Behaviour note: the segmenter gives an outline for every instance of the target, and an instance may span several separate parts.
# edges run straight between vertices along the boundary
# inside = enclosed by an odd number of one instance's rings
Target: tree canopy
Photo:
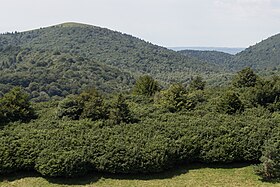
[[[233,81],[233,85],[236,87],[254,87],[256,85],[258,77],[257,76],[251,68],[247,67],[248,68],[243,69],[240,71],[238,73],[235,77]]]
[[[160,90],[160,86],[159,83],[150,76],[148,75],[144,75],[146,76],[142,76],[137,79],[133,89],[133,93],[139,95],[151,96],[155,94],[156,92]]]

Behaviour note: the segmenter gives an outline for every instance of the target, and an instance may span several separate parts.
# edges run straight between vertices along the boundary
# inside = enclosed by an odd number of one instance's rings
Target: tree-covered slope
[[[49,100],[49,97],[63,97],[67,95],[79,93],[83,90],[88,88],[95,87],[105,92],[112,92],[118,90],[125,90],[129,88],[134,81],[134,78],[128,73],[123,72],[116,68],[105,65],[89,59],[67,53],[54,53],[38,51],[27,49],[20,50],[14,58],[15,61],[6,66],[4,66],[0,72],[0,91],[4,92],[8,91],[11,87],[19,85],[25,88],[36,101],[42,101]]]
[[[221,66],[225,68],[229,65],[230,62],[233,58],[235,56],[227,53],[215,51],[207,51],[189,50],[183,50],[178,52],[180,53],[187,56],[191,57],[196,58],[201,61],[204,61],[208,63],[217,65],[221,67]]]
[[[135,77],[144,74],[149,74],[164,83],[179,81],[182,82],[188,82],[192,76],[198,74],[210,77],[219,71],[215,65],[209,64],[192,57],[182,55],[168,49],[154,45],[150,43],[129,35],[107,29],[89,25],[74,23],[66,23],[45,28],[23,32],[8,33],[0,35],[0,72],[1,78],[0,82],[3,88],[7,88],[7,84],[16,85],[20,85],[26,88],[32,87],[33,84],[39,84],[39,89],[35,89],[36,92],[44,92],[53,97],[48,87],[55,85],[66,94],[58,94],[63,96],[68,93],[75,93],[87,86],[93,86],[106,91],[111,91],[129,88]]]
[[[255,69],[262,70],[268,70],[280,69],[280,34],[277,34],[252,46],[237,54],[234,59],[233,65],[238,69],[245,68],[243,67],[249,66]]]
[[[67,23],[46,28],[20,33],[4,35],[0,36],[0,43],[4,46],[19,46],[22,48],[29,48],[33,50],[46,51],[57,51],[65,53],[69,53],[77,55],[110,65],[129,72],[138,73],[149,73],[164,80],[168,80],[167,76],[162,74],[163,70],[166,73],[176,72],[201,73],[215,71],[213,67],[190,57],[188,58],[175,52],[162,47],[157,46],[129,35],[103,28],[87,25],[71,23]]]
[[[214,51],[202,51],[188,50],[178,51],[180,53],[193,58],[197,58],[198,60],[208,62],[206,63],[214,64],[220,66],[220,68],[224,68],[225,71],[231,72],[235,72],[246,67],[250,67],[264,74],[270,74],[273,72],[279,72],[280,68],[280,34],[268,38],[250,47],[235,55],[232,55],[225,53]]]

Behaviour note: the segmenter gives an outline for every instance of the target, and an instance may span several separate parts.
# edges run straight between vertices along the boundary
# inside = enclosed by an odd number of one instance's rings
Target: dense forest
[[[280,176],[280,85],[279,66],[277,52],[280,48],[277,35],[245,50],[237,55],[215,52],[182,51],[177,52],[160,47],[131,36],[99,27],[74,23],[68,23],[31,31],[0,34],[0,174],[7,174],[18,171],[36,171],[45,177],[69,177],[80,176],[90,172],[129,173],[145,173],[160,172],[180,164],[189,164],[195,162],[225,164],[239,162],[255,164],[255,172],[265,180],[279,180]]]

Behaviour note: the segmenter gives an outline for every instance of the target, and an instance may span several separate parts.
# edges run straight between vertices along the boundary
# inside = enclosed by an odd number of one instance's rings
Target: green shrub
[[[79,119],[81,114],[82,114],[83,110],[83,106],[84,104],[78,96],[74,95],[69,95],[63,100],[59,103],[58,107],[57,116],[60,118],[64,117],[64,116],[69,118],[75,120]]]
[[[222,113],[230,114],[234,114],[238,112],[242,112],[244,109],[243,103],[242,102],[239,98],[237,93],[230,91],[229,91],[220,97],[220,98],[217,104],[217,110]]]
[[[93,120],[104,119],[108,118],[108,109],[104,103],[102,95],[98,93],[95,89],[84,92],[79,95],[84,104],[83,111],[81,115],[81,118],[89,118]]]
[[[206,81],[203,81],[203,78],[199,76],[196,76],[195,78],[191,80],[189,87],[189,89],[193,91],[196,90],[204,90],[206,83]]]
[[[272,112],[277,111],[280,109],[280,97],[279,99],[280,91],[280,81],[279,77],[274,77],[274,78],[267,80],[263,80],[258,82],[255,87],[248,90],[247,96],[247,100],[249,100],[252,104],[253,105],[260,105],[267,108]]]
[[[23,125],[19,122],[14,122],[0,130],[0,174],[22,170],[24,171],[34,169],[46,176],[63,176],[70,177],[84,174],[93,170],[114,173],[148,173],[166,170],[178,163],[202,162],[209,163],[220,162],[218,163],[243,162],[256,162],[260,159],[264,142],[271,137],[273,131],[278,132],[279,117],[277,112],[272,114],[264,107],[246,109],[242,114],[230,115],[204,109],[209,103],[203,102],[198,110],[186,110],[174,113],[165,111],[156,107],[151,102],[140,97],[127,98],[122,95],[119,95],[112,100],[105,101],[110,104],[109,110],[113,116],[109,116],[111,121],[118,125],[108,125],[108,120],[98,120],[94,121],[89,119],[71,120],[63,120],[53,117],[57,114],[53,111],[57,103],[42,103],[36,105],[40,118]],[[132,117],[130,108],[139,113],[141,120],[130,125]],[[188,97],[193,94],[199,103],[204,95],[204,91],[199,90],[191,93]],[[85,102],[90,102],[92,94],[82,94],[78,97]]]
[[[261,176],[264,180],[278,179],[280,178],[280,131],[279,127],[277,130],[272,136],[265,144],[262,153],[262,157],[260,158],[261,164],[257,167],[256,168],[256,173]]]
[[[58,108],[57,117],[61,118],[65,116],[71,119],[76,120],[80,119],[81,118],[88,118],[94,120],[103,119],[107,119],[108,117],[108,109],[103,100],[103,97],[94,89],[92,89],[85,92],[83,92],[79,95],[70,95],[60,102]]]
[[[122,94],[119,94],[113,99],[109,105],[110,106],[109,111],[109,119],[115,124],[120,124],[121,122],[128,123],[134,122],[135,120],[132,115],[132,113],[130,110],[125,98]]]
[[[150,76],[147,75],[143,76],[138,78],[140,79],[137,80],[133,89],[133,93],[137,95],[141,95],[150,96],[154,95],[156,92],[160,90],[160,87],[157,81],[156,81]]]
[[[43,150],[36,161],[36,165],[35,166],[36,170],[44,176],[57,177],[70,177],[79,176],[83,175],[89,171],[89,164],[85,158],[82,152],[77,150],[68,150],[70,151],[59,150],[53,151],[55,150]]]
[[[234,78],[233,81],[233,85],[236,87],[240,87],[238,88],[245,87],[254,87],[256,85],[258,78],[258,77],[251,68],[247,67],[240,71],[238,73]]]
[[[1,98],[0,99],[0,123],[5,123],[9,122],[18,121],[18,120],[26,122],[36,117],[35,112],[31,105],[29,101],[28,94],[23,91],[20,87],[15,87],[7,93]]]
[[[18,123],[16,128],[12,130],[3,130],[3,133],[1,133],[0,144],[0,173],[10,173],[15,171],[24,170],[31,170],[34,168],[35,162],[44,144],[42,142],[42,136],[32,129],[28,129],[28,127],[22,131],[21,125],[22,124]]]
[[[162,107],[167,109],[171,112],[174,112],[179,111],[183,109],[186,109],[188,105],[187,104],[188,99],[187,96],[187,91],[185,87],[181,84],[177,83],[179,84],[173,84],[166,90],[164,90],[159,93],[155,96],[155,101]]]
[[[14,142],[14,138],[10,133],[6,132],[0,132],[0,170],[0,174],[4,174],[13,172],[22,169],[17,166],[16,161],[15,155],[14,153],[16,148]]]

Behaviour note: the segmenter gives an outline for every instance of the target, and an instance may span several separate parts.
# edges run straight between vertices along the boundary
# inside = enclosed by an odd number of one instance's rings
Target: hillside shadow
[[[57,177],[54,178],[44,177],[47,181],[53,184],[70,185],[87,185],[95,183],[101,180],[107,179],[128,180],[149,180],[164,179],[168,179],[188,173],[190,170],[206,168],[222,168],[226,169],[235,168],[240,168],[245,167],[251,165],[245,163],[221,164],[211,164],[195,163],[190,164],[184,164],[178,165],[166,171],[157,173],[135,174],[112,174],[108,173],[92,172],[84,176],[80,177],[67,178]],[[11,182],[25,178],[30,177],[34,178],[38,178],[42,177],[40,174],[34,171],[25,172],[21,171],[22,172],[17,172],[12,174],[6,175],[0,175],[0,182],[6,181]]]
[[[92,184],[99,181],[100,180],[112,179],[123,180],[150,180],[161,179],[172,178],[179,175],[187,173],[189,170],[189,168],[181,166],[177,166],[177,167],[171,169],[167,171],[156,173],[152,173],[124,174],[116,174],[101,172],[92,172],[83,177],[65,178],[46,178],[49,182],[54,184],[69,185],[87,185]]]

